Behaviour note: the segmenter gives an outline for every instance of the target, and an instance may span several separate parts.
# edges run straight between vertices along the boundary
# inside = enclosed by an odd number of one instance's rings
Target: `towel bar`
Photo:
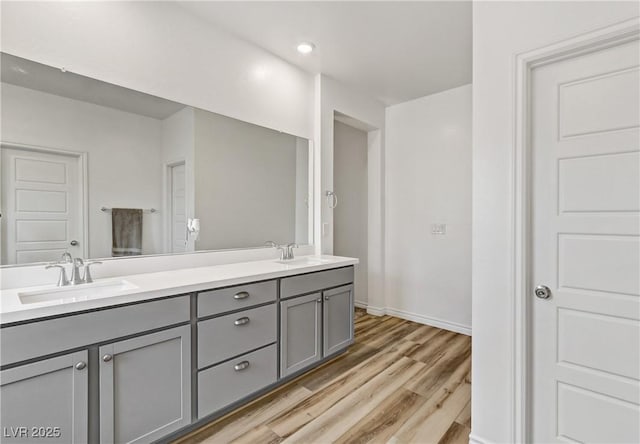
[[[151,209],[143,209],[142,211],[146,213],[157,213],[155,212],[159,211],[154,208],[149,208]],[[104,206],[99,209],[103,212],[108,212],[112,211],[112,208],[104,207]]]

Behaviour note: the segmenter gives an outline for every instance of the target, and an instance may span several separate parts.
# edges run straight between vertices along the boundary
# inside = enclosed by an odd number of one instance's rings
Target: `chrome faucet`
[[[82,277],[80,273],[80,269],[84,264],[83,260],[80,258],[74,258],[72,264],[72,269],[70,281],[70,285],[76,285],[84,283]]]
[[[279,245],[272,241],[266,241],[264,246],[272,247],[277,249],[280,250],[280,260],[285,260],[286,258],[286,247]]]
[[[100,264],[103,262],[96,261],[84,263],[84,261],[80,258],[73,258],[71,254],[67,252],[62,254],[62,259],[60,262],[47,265],[44,269],[58,268],[60,269],[60,273],[57,286],[79,285],[85,283],[92,283],[93,279],[90,272],[90,266],[96,264]],[[65,264],[70,263],[72,264],[71,275],[70,279],[67,278]],[[80,268],[83,268],[84,273],[82,275]]]
[[[66,275],[66,271],[64,266],[60,264],[50,264],[45,266],[45,269],[58,268],[60,269],[60,274],[58,279],[57,286],[60,287],[69,285],[69,281]]]
[[[273,247],[280,250],[280,260],[290,260],[294,259],[293,248],[298,248],[298,245],[296,243],[292,243],[285,245],[279,245],[272,241],[266,241],[265,246]]]
[[[298,244],[294,243],[291,243],[286,245],[286,251],[287,251],[285,260],[290,260],[294,259],[294,253],[293,248],[298,248]]]
[[[83,283],[92,283],[93,281],[90,271],[90,267],[93,265],[98,264],[102,264],[102,262],[98,261],[93,261],[84,264],[84,273],[82,279]]]

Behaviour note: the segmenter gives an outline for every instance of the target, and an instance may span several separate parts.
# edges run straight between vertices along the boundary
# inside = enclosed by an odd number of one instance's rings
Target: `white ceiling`
[[[311,73],[323,73],[372,95],[388,105],[409,100],[471,82],[472,32],[472,13],[470,1],[374,2],[262,2],[222,2],[201,1],[179,3],[182,7],[212,24],[271,52]],[[296,47],[300,41],[312,41],[317,47],[312,54],[304,56],[297,52]]]
[[[0,63],[1,81],[10,84],[76,100],[82,101],[162,120],[182,109],[185,105],[154,96],[87,77],[70,72],[64,72],[57,68],[35,62],[5,53],[0,53]]]

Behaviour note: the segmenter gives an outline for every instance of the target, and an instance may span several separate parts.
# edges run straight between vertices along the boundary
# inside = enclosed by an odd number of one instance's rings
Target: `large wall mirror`
[[[65,251],[76,257],[101,258],[262,247],[268,239],[277,243],[311,244],[312,232],[312,159],[310,142],[305,139],[90,78],[3,53],[1,57],[1,262],[2,266],[57,261]]]

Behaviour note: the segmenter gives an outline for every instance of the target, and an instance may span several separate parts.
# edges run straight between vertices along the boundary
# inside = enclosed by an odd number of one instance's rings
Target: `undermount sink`
[[[331,260],[319,258],[320,257],[300,257],[302,258],[287,260],[277,260],[276,262],[281,264],[297,266],[304,266],[319,265],[331,262]]]
[[[57,287],[23,292],[19,292],[18,296],[22,304],[43,303],[57,301],[61,303],[104,298],[117,295],[120,292],[138,288],[137,286],[125,280],[115,279],[96,282],[89,284],[80,284],[72,286]]]

